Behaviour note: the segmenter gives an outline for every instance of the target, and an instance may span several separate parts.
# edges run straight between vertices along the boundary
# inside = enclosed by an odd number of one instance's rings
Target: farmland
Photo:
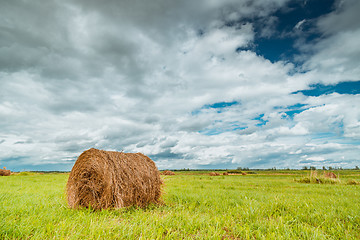
[[[247,175],[211,176],[205,171],[184,171],[172,176],[161,176],[164,182],[163,191],[163,206],[150,206],[144,209],[132,207],[128,209],[95,211],[86,209],[72,210],[67,207],[65,190],[68,174],[37,174],[31,173],[0,177],[0,239],[169,239],[360,239],[360,185],[334,184],[309,184],[293,181],[309,174],[309,171],[262,171]],[[342,182],[346,183],[349,179],[360,181],[360,171],[350,170],[337,171]]]

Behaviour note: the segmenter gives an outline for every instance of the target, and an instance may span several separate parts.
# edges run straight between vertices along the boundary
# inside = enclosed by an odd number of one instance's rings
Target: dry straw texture
[[[11,175],[11,171],[9,170],[4,169],[0,169],[0,176],[10,176]]]
[[[90,206],[94,209],[121,208],[123,207],[134,206],[144,207],[151,203],[155,204],[160,203],[161,189],[161,183],[160,174],[154,162],[148,157],[140,153],[128,153],[98,150],[92,148],[82,153],[77,160],[71,171],[67,185],[67,198],[69,207],[73,208],[86,207]]]
[[[331,172],[325,172],[324,170],[324,174],[323,174],[325,178],[332,178],[336,179],[337,177],[337,175],[335,173]]]
[[[164,171],[160,174],[165,175],[175,175],[175,173],[171,171],[167,170]]]

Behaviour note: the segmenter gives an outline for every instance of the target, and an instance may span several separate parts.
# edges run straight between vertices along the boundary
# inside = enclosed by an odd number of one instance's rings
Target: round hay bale
[[[224,172],[223,175],[230,175],[226,172]]]
[[[171,171],[167,170],[164,171],[160,174],[165,175],[175,175],[175,173]]]
[[[6,168],[2,169],[0,169],[0,176],[10,176],[11,175],[11,171],[10,170],[6,170]]]
[[[160,174],[154,162],[148,157],[140,153],[128,153],[98,150],[93,148],[84,152],[79,156],[70,173],[67,185],[67,197],[69,208],[90,207],[96,209],[121,208],[131,206],[136,206],[143,207],[151,203],[156,204],[160,203],[161,189],[161,183]]]
[[[246,172],[242,172],[241,175],[247,175],[247,173]]]
[[[220,174],[216,172],[210,172],[209,175],[212,176],[219,176]]]

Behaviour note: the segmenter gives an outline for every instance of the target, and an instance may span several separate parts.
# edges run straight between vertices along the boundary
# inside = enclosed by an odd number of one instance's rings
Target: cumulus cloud
[[[358,1],[349,0],[345,1],[339,1],[336,10],[324,16],[320,17],[316,23],[318,30],[323,37],[314,45],[308,46],[314,54],[305,62],[304,66],[307,70],[312,69],[308,76],[312,81],[317,82],[319,81],[326,84],[333,84],[344,81],[358,81],[360,74],[360,68],[358,64],[360,55],[360,43],[354,40],[360,38],[360,29],[358,23],[360,19],[356,13],[360,8],[360,4]]]
[[[310,97],[296,91],[308,88],[310,84],[320,82],[327,84],[358,79],[358,67],[355,63],[359,55],[356,40],[358,30],[352,25],[340,32],[331,31],[331,22],[346,15],[350,5],[344,4],[341,9],[318,20],[318,28],[327,35],[312,48],[314,52],[300,69],[290,62],[272,62],[251,50],[257,34],[252,18],[264,23],[267,18],[272,19],[261,35],[268,38],[277,20],[270,15],[287,4],[286,0],[260,1],[188,1],[174,2],[160,1],[154,3],[127,1],[68,1],[60,2],[49,1],[45,4],[41,1],[9,3],[4,1],[0,10],[0,119],[0,164],[17,170],[30,169],[48,169],[69,170],[79,154],[89,148],[134,152],[140,151],[152,157],[160,168],[263,167],[298,167],[311,164],[351,166],[356,162],[354,149],[359,147],[353,142],[360,138],[358,95],[331,94],[318,97]],[[347,46],[342,50],[337,47],[341,43]]]

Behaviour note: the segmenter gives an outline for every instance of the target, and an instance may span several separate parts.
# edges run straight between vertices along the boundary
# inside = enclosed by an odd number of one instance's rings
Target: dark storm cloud
[[[1,15],[0,32],[1,36],[0,41],[1,50],[0,68],[4,71],[15,71],[30,68],[38,68],[45,62],[49,55],[60,51],[64,51],[68,48],[66,23],[69,16],[64,6],[51,1],[44,2],[40,1],[25,2],[23,1],[12,2],[6,1],[1,1],[1,7],[0,11]]]
[[[164,46],[170,46],[186,38],[187,26],[194,27],[207,25],[208,20],[219,18],[219,8],[228,13],[231,5],[244,15],[253,14],[253,8],[262,6],[266,9],[264,5],[253,6],[250,1],[240,4],[233,1],[226,1],[222,3],[212,2],[214,3],[186,1],[187,3],[161,1],[156,4],[145,2],[121,1],[108,1],[104,2],[92,1],[67,1],[62,4],[54,1],[37,1],[33,2],[18,2],[14,3],[4,2],[0,11],[3,20],[0,26],[1,41],[0,68],[6,72],[13,72],[28,69],[39,72],[50,81],[54,79],[61,79],[80,80],[85,82],[84,78],[95,77],[103,77],[105,71],[110,68],[121,74],[126,76],[124,80],[128,84],[141,83],[152,66],[144,54],[148,49],[140,43],[146,39],[160,48]],[[124,83],[119,77],[115,82]],[[268,6],[276,6],[276,1]],[[144,55],[144,60],[138,57]],[[20,20],[17,16],[21,16]]]
[[[165,151],[155,154],[150,155],[151,157],[152,158],[156,160],[161,159],[169,159],[167,160],[175,159],[179,159],[183,158],[183,155],[181,154],[172,153],[171,150],[165,150]]]
[[[356,0],[348,0],[344,1],[335,1],[334,11],[333,11],[327,15],[321,17],[318,23],[318,25],[324,33],[329,34],[335,34],[345,30],[346,31],[350,30],[351,31],[356,31],[359,27],[358,23],[360,22],[360,15],[358,14],[358,10],[360,7],[360,2]]]

